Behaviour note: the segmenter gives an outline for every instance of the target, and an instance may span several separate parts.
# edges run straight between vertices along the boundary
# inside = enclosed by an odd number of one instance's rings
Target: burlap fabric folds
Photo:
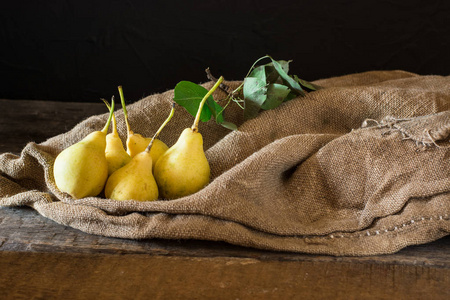
[[[59,223],[88,233],[121,238],[140,239],[150,238],[211,240],[264,249],[336,255],[369,255],[395,252],[408,245],[430,242],[450,233],[450,148],[448,139],[450,124],[450,76],[423,76],[401,71],[373,71],[320,80],[314,82],[326,88],[285,103],[275,110],[262,112],[257,118],[244,122],[240,108],[231,104],[225,118],[239,125],[239,130],[232,132],[211,121],[200,125],[212,171],[211,183],[198,193],[178,200],[143,203],[132,201],[118,202],[100,197],[74,200],[60,193],[55,187],[52,168],[55,156],[64,148],[78,141],[91,131],[102,129],[108,114],[90,117],[65,134],[54,137],[41,144],[29,143],[19,156],[4,153],[0,157],[0,206],[30,206],[42,215]],[[172,101],[173,90],[144,98],[128,107],[132,130],[150,137],[167,116]],[[182,130],[192,124],[193,118],[180,107],[172,120],[160,136],[169,146],[173,144]],[[126,134],[122,111],[117,110],[119,133],[124,139]],[[215,99],[224,98],[224,92],[215,92]],[[235,87],[237,82],[227,82]]]

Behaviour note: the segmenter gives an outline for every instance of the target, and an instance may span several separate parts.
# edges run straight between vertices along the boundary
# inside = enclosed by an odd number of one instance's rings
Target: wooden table
[[[104,237],[87,234],[58,224],[41,216],[29,207],[0,208],[0,299],[450,299],[450,236],[428,244],[408,247],[395,254],[365,257],[337,257],[266,251],[235,246],[224,243],[192,240],[160,240],[156,239],[140,241]],[[28,141],[41,142],[50,137],[69,130],[80,121],[92,115],[106,112],[103,103],[65,103],[36,101],[0,100],[3,113],[0,119],[0,153],[9,152],[18,154]]]

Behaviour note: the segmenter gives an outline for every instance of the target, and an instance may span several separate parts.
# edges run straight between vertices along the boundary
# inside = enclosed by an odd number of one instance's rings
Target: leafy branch
[[[267,110],[276,108],[283,103],[299,96],[304,96],[308,92],[320,89],[322,87],[301,79],[296,75],[292,76],[288,74],[290,61],[281,60],[277,61],[270,56],[266,55],[256,60],[251,67],[241,84],[234,90],[222,82],[219,87],[227,93],[226,98],[219,101],[226,103],[224,107],[220,105],[213,99],[212,95],[207,99],[206,104],[203,108],[200,117],[200,121],[204,122],[209,121],[213,116],[217,123],[229,129],[233,130],[238,129],[236,125],[224,120],[223,113],[227,106],[233,101],[243,109],[244,117],[247,120],[256,117],[261,110]],[[176,85],[174,92],[174,101],[185,108],[191,115],[195,116],[202,98],[207,94],[208,90],[197,84],[187,81],[182,81]],[[208,68],[206,71],[208,79],[217,82],[217,79],[213,76]],[[256,65],[264,59],[270,59],[269,63],[262,65]]]

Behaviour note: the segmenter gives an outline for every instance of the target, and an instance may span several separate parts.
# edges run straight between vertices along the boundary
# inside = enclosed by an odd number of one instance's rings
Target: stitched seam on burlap
[[[400,225],[395,226],[388,228],[377,230],[366,230],[365,233],[361,233],[339,234],[330,234],[326,236],[322,237],[323,238],[333,239],[338,238],[353,238],[358,237],[358,238],[374,236],[397,231],[401,230],[409,226],[418,224],[419,223],[429,221],[446,221],[450,220],[448,213],[443,215],[439,215],[428,217],[420,217],[415,219],[411,219],[411,220]],[[321,238],[318,235],[317,238]]]

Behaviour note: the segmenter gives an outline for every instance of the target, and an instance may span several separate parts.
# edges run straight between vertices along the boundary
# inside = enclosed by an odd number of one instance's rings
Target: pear
[[[184,129],[176,143],[160,157],[155,166],[154,174],[160,189],[161,196],[167,199],[173,199],[178,198],[192,194],[198,191],[208,184],[210,179],[210,167],[203,150],[203,139],[200,133],[189,128]]]
[[[200,190],[208,184],[210,179],[210,166],[204,152],[202,135],[198,131],[198,125],[202,109],[207,99],[217,88],[223,80],[221,76],[213,87],[205,96],[200,103],[193,126],[183,130],[176,143],[160,157],[155,166],[154,174],[161,196],[167,199],[174,199],[186,196],[194,193]]]
[[[125,200],[152,201],[158,199],[158,187],[152,173],[152,158],[150,152],[145,150],[144,151],[134,156],[129,163],[116,171],[108,178],[105,188],[105,197],[115,200]]]
[[[108,119],[104,128],[100,131],[95,131],[89,134],[80,141],[70,146],[59,153],[55,160],[53,169],[56,186],[61,191],[67,193],[76,199],[92,196],[96,196],[102,192],[108,176],[108,164],[105,156],[106,142],[106,135],[112,118],[114,107],[114,103],[112,103],[112,108]]]
[[[108,165],[108,176],[131,161],[131,157],[125,150],[117,130],[117,125],[115,116],[113,111],[112,124],[112,128],[113,128],[111,133],[107,134],[106,139],[106,144],[105,155]],[[110,110],[112,109],[106,100],[102,99]],[[114,102],[114,95],[111,101]]]
[[[115,200],[125,200],[152,201],[158,199],[159,194],[157,184],[153,175],[153,166],[151,153],[151,149],[155,140],[155,136],[158,135],[167,123],[172,117],[174,113],[174,105],[169,116],[159,129],[145,149],[145,150],[133,157],[130,162],[113,173],[108,179],[105,188],[105,197]]]
[[[131,129],[128,118],[122,86],[119,86],[118,88],[120,96],[126,124],[127,128],[127,139],[126,143],[127,147],[127,153],[132,157],[145,150],[151,141],[153,139],[144,137],[140,134],[134,133]],[[169,149],[169,148],[165,143],[160,140],[155,138],[152,145],[150,154],[153,160],[153,169],[156,163],[156,162],[163,153]]]

